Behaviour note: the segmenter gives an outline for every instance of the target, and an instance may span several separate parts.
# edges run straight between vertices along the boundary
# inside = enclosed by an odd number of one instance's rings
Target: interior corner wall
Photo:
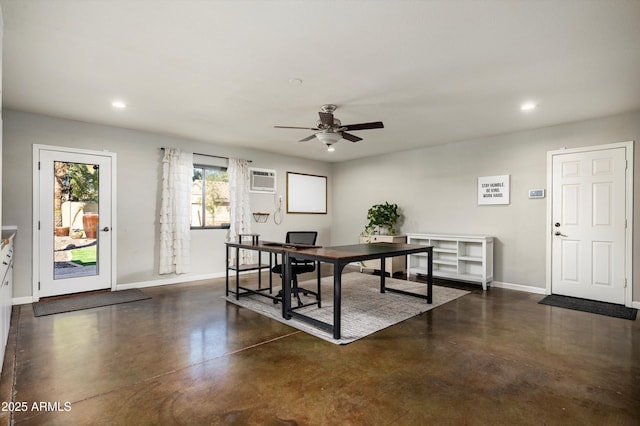
[[[547,224],[546,220],[548,196],[542,199],[528,199],[528,189],[547,188],[547,152],[553,150],[640,140],[640,110],[609,117],[485,138],[464,141],[339,163],[334,166],[334,180],[339,183],[334,188],[335,221],[332,230],[332,243],[337,244],[355,243],[366,222],[366,212],[371,205],[385,202],[398,203],[405,219],[400,228],[402,232],[424,232],[486,235],[495,237],[494,260],[494,279],[499,282],[534,287],[545,288]],[[510,174],[510,205],[477,206],[477,177]],[[633,261],[633,301],[640,301],[640,248],[636,243]],[[640,193],[640,147],[637,142],[634,147],[634,186],[636,194]],[[634,224],[633,241],[640,241],[640,195],[634,197]]]
[[[162,283],[168,280],[186,280],[225,274],[225,242],[228,230],[191,230],[192,273],[183,275],[158,275],[159,202],[162,168],[162,147],[173,147],[192,152],[249,159],[253,167],[277,170],[277,194],[251,193],[251,204],[253,211],[271,212],[267,223],[252,223],[252,231],[260,234],[262,239],[283,240],[287,230],[318,230],[318,244],[328,245],[330,241],[332,218],[331,195],[329,199],[328,215],[286,214],[286,171],[328,176],[329,195],[332,189],[331,164],[277,155],[255,150],[239,149],[228,146],[69,120],[10,110],[4,110],[3,192],[3,221],[5,225],[17,226],[14,275],[14,298],[32,297],[32,145],[37,144],[113,152],[117,154],[117,226],[115,230],[117,241],[117,285]],[[283,220],[279,226],[273,222],[277,196],[283,196]]]
[[[3,224],[2,217],[2,131],[3,125],[2,94],[2,75],[3,69],[2,64],[2,60],[4,28],[4,23],[2,9],[0,6],[0,228]]]

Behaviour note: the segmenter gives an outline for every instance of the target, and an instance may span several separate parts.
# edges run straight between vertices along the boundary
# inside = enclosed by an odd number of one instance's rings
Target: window
[[[230,226],[230,212],[228,176],[227,169],[223,167],[199,165],[194,165],[192,181],[191,206],[191,216],[190,221],[192,229],[228,229]]]

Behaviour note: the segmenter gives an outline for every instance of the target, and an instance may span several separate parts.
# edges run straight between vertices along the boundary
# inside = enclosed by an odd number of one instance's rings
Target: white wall
[[[161,146],[174,146],[191,151],[252,159],[255,167],[278,170],[278,193],[284,196],[286,170],[329,176],[329,215],[285,215],[283,225],[275,226],[272,215],[266,224],[254,224],[254,231],[259,232],[263,239],[281,239],[287,230],[318,229],[320,245],[355,243],[366,222],[366,211],[373,204],[386,201],[398,203],[405,215],[402,232],[416,231],[485,234],[496,237],[495,256],[495,280],[501,282],[545,288],[546,199],[528,200],[527,189],[546,188],[546,155],[549,150],[611,143],[640,139],[640,111],[610,117],[414,150],[336,164],[323,163],[206,143],[13,111],[4,111],[3,221],[5,225],[17,225],[19,229],[17,240],[14,297],[31,296],[31,191],[32,185],[31,152],[33,143],[112,151],[118,153],[118,284],[165,280],[165,276],[157,276],[157,225]],[[224,243],[226,230],[192,231],[193,276],[220,274],[224,271]],[[476,206],[476,177],[511,174],[511,204],[507,206]],[[253,194],[252,201],[253,210],[274,212],[273,195]],[[640,301],[640,248],[635,244],[633,300]],[[634,241],[640,241],[640,196],[636,195],[634,201]],[[635,147],[635,192],[640,194],[640,147]]]
[[[332,244],[354,243],[366,222],[366,212],[371,205],[387,201],[398,204],[404,215],[403,232],[430,232],[480,234],[496,237],[494,278],[499,282],[545,288],[546,206],[548,199],[528,199],[528,189],[547,188],[546,151],[635,140],[640,140],[640,111],[610,117],[420,149],[340,163],[334,167],[334,221],[332,229]],[[477,206],[477,177],[511,174],[511,204],[504,206]],[[640,248],[636,244],[634,260],[634,285],[633,300],[640,301]],[[636,196],[634,201],[635,241],[640,241],[640,196]],[[640,146],[635,145],[635,194],[640,193]]]
[[[2,62],[3,38],[4,24],[2,10],[0,7],[0,178],[2,174],[2,153],[3,139],[2,130],[3,126],[2,95],[2,69],[3,71]],[[2,189],[0,184],[0,227],[3,223],[2,220]]]
[[[249,159],[254,167],[277,170],[278,195],[285,196],[286,170],[328,176],[330,195],[332,181],[330,164],[318,162],[178,138],[15,111],[4,110],[4,144],[2,185],[4,192],[3,225],[17,225],[14,285],[14,298],[28,297],[32,295],[32,150],[32,144],[41,144],[115,152],[117,156],[117,223],[118,269],[117,284],[158,282],[224,274],[224,244],[227,234],[227,230],[195,230],[191,231],[192,271],[189,275],[158,275],[158,224],[162,147],[176,147],[193,152]],[[261,234],[261,238],[282,241],[287,230],[318,230],[320,244],[329,244],[332,218],[332,206],[328,205],[328,215],[288,215],[283,205],[284,219],[281,225],[274,225],[273,213],[266,224],[253,223],[253,231]],[[273,212],[275,208],[273,195],[252,194],[252,210]]]

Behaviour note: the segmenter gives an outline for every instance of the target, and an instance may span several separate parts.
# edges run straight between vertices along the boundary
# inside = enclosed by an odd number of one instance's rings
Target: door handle
[[[568,236],[563,234],[562,233],[558,231],[554,233],[555,236],[559,236],[566,237]]]
[[[107,232],[111,229],[110,228],[106,226],[102,229],[103,232]]]

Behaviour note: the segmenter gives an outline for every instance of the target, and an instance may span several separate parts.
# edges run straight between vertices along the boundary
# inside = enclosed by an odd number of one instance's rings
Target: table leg
[[[283,298],[282,302],[283,318],[288,320],[292,318],[291,314],[289,313],[291,309],[291,282],[290,278],[291,274],[291,264],[289,254],[286,252],[282,254],[282,281]]]
[[[262,288],[261,271],[261,255],[262,251],[260,250],[258,250],[258,288],[260,289]]]
[[[226,259],[225,263],[226,267],[225,266],[226,274],[226,289],[225,296],[228,297],[229,291],[229,247],[230,246],[226,245]]]
[[[318,308],[321,308],[321,262],[317,261],[317,289],[317,296]]]
[[[380,274],[381,278],[380,279],[380,291],[381,293],[385,293],[385,287],[386,267],[386,258],[382,257],[380,260]]]
[[[341,339],[341,282],[342,272],[346,264],[334,263],[334,314],[333,335],[334,339]]]
[[[272,270],[272,259],[273,253],[269,252],[269,294],[272,294],[272,279],[273,275]]]
[[[235,272],[236,278],[236,300],[240,300],[240,296],[239,281],[240,281],[239,276],[239,269],[240,262],[239,264],[240,251],[238,247],[236,247],[236,256],[235,260],[236,264],[236,274]]]
[[[427,303],[430,304],[432,303],[433,288],[433,248],[431,247],[428,251],[428,272],[427,283],[428,287],[427,292]]]

